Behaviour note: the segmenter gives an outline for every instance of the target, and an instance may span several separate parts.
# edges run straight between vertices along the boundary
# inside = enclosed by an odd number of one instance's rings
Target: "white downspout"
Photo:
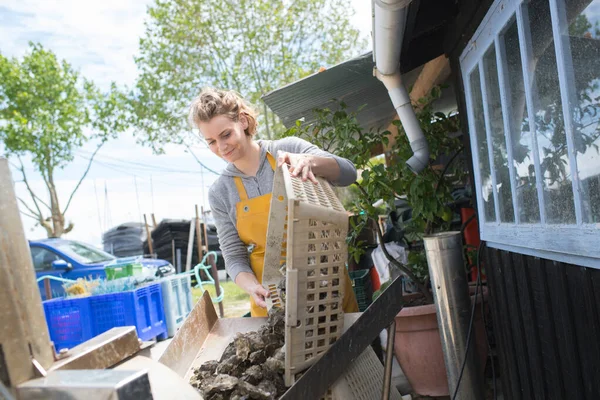
[[[409,96],[401,80],[400,67],[400,56],[405,26],[407,8],[412,0],[373,0],[374,11],[373,16],[374,25],[373,38],[373,53],[375,64],[374,74],[386,87],[409,141],[414,156],[405,162],[414,173],[420,173],[429,163],[429,148],[413,109]]]

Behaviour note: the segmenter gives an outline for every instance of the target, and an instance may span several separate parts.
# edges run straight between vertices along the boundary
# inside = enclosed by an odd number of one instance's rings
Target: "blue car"
[[[117,258],[110,254],[87,244],[75,241],[62,239],[46,239],[29,242],[33,263],[37,277],[49,275],[72,280],[83,278],[93,279],[106,277],[104,269],[107,264],[118,262]],[[156,276],[165,276],[173,274],[176,269],[167,261],[159,259],[152,259],[142,258],[138,260],[145,268],[151,268]],[[64,292],[61,281],[51,280],[52,297],[62,296]],[[46,293],[43,280],[39,282],[42,299],[46,300]]]

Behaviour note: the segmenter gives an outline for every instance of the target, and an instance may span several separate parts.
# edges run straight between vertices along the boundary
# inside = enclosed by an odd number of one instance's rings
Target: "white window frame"
[[[600,224],[583,223],[582,205],[576,155],[573,144],[572,116],[568,108],[569,100],[575,98],[572,59],[568,38],[560,35],[568,28],[564,0],[549,0],[556,57],[561,99],[574,199],[576,224],[547,224],[539,157],[534,119],[530,118],[532,142],[530,146],[534,161],[538,199],[540,210],[540,222],[533,224],[520,224],[516,190],[514,186],[515,174],[512,158],[511,132],[509,118],[511,106],[506,92],[504,43],[499,36],[514,14],[517,23],[527,110],[531,117],[535,99],[531,83],[533,75],[532,54],[528,11],[525,0],[495,0],[459,59],[465,95],[474,169],[477,202],[481,237],[491,247],[600,269]],[[500,222],[500,207],[494,166],[488,105],[484,63],[484,55],[491,45],[495,46],[504,128],[507,144],[508,162],[515,223]],[[479,71],[490,166],[496,221],[486,222],[482,192],[477,137],[472,99],[470,75],[479,66]]]

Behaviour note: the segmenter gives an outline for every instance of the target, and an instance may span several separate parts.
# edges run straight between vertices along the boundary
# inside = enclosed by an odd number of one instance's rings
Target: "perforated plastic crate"
[[[346,239],[348,227],[348,215],[328,182],[319,178],[317,184],[292,177],[286,164],[275,172],[267,238],[267,244],[262,282],[271,292],[271,306],[279,306],[283,303],[276,288],[285,273],[286,288],[285,299],[286,318],[285,337],[285,382],[288,386],[294,383],[294,376],[312,365],[341,335],[343,326],[344,269],[347,261]]]
[[[127,277],[131,277],[141,275],[143,272],[143,265],[139,263],[131,262],[126,262],[124,263],[114,264],[105,266],[105,272],[107,280],[112,280]]]
[[[193,302],[191,290],[191,279],[189,275],[183,276],[179,275],[169,277],[165,278],[160,281],[161,285],[163,302],[168,335],[169,337],[173,337],[186,318],[193,308]]]
[[[135,326],[139,338],[146,341],[156,338],[160,340],[167,338],[167,330],[163,306],[161,286],[159,282],[130,291],[89,297],[92,319],[92,325],[94,337],[114,327],[125,326]]]
[[[91,313],[90,305],[88,296],[80,298],[73,298],[67,299],[61,298],[45,301],[43,303],[47,323],[51,339],[54,343],[56,350],[60,351],[61,349],[72,348],[87,340],[91,339],[94,335],[90,317]]]
[[[333,400],[361,400],[382,399],[384,368],[372,348],[369,345],[364,352],[349,366],[345,372],[331,387],[332,396]],[[389,398],[392,400],[402,400],[402,397],[395,387],[391,385]]]
[[[349,275],[352,282],[353,289],[357,300],[360,312],[364,312],[372,302],[373,291],[373,287],[372,283],[369,269],[359,270],[350,272]]]

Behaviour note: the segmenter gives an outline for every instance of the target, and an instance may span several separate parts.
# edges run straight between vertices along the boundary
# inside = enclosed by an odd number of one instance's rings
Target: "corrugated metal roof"
[[[365,106],[358,115],[359,122],[364,129],[375,128],[386,128],[396,114],[385,87],[378,79],[373,76],[373,66],[372,53],[370,52],[356,58],[346,61],[319,73],[314,74],[264,95],[262,99],[267,105],[280,119],[287,128],[294,125],[296,120],[304,118],[306,124],[314,121],[313,109],[318,108],[333,107],[337,103],[332,99],[342,100],[346,103],[349,111],[356,111],[360,106]],[[407,89],[415,82],[422,68],[422,66],[403,75],[403,79]]]

